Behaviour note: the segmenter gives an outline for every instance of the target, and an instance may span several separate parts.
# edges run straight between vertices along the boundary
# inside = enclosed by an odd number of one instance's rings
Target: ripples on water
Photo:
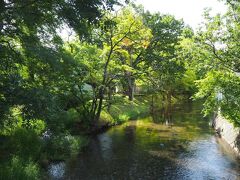
[[[126,123],[120,126],[114,127],[108,131],[93,138],[88,148],[75,159],[66,166],[66,179],[86,179],[93,180],[110,179],[119,180],[130,179],[134,180],[136,179],[140,180],[170,179],[174,180],[179,179],[234,179],[240,179],[239,172],[240,174],[239,162],[227,144],[220,139],[214,136],[212,129],[208,126],[208,121],[200,116],[199,106],[187,104],[175,107],[175,109],[171,115],[166,117],[159,114],[142,119]]]

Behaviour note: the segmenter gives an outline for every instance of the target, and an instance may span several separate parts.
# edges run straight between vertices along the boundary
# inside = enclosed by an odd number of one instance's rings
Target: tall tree
[[[183,22],[175,19],[173,16],[167,15],[162,15],[158,13],[154,14],[150,14],[148,11],[144,15],[144,19],[146,24],[152,31],[153,37],[146,51],[145,56],[147,66],[151,67],[150,72],[149,79],[154,85],[156,89],[161,92],[164,97],[164,99],[168,99],[169,103],[171,101],[171,97],[177,88],[182,75],[184,71],[184,65],[183,60],[179,58],[180,44],[182,37],[183,27]]]
[[[109,86],[113,79],[119,78],[120,74],[109,70],[109,66],[119,66],[119,69],[122,69],[124,73],[124,77],[128,76],[127,77],[129,87],[130,85],[131,92],[130,99],[132,99],[133,88],[134,82],[131,81],[133,77],[131,75],[133,67],[134,58],[137,60],[138,53],[147,45],[147,40],[150,36],[150,31],[144,27],[142,23],[141,18],[136,15],[131,7],[127,7],[118,12],[114,15],[106,16],[106,19],[103,25],[104,32],[102,37],[104,41],[103,48],[106,53],[103,57],[105,62],[104,66],[103,71],[102,85],[99,90],[99,100],[98,109],[96,115],[96,119],[98,119],[102,108],[102,104],[105,92],[107,87],[111,88]],[[145,30],[145,36],[143,33]],[[139,37],[140,34],[143,37]]]
[[[240,113],[239,100],[240,79],[239,74],[240,70],[239,47],[240,24],[239,23],[239,10],[240,4],[236,1],[227,1],[230,5],[227,13],[224,16],[218,15],[212,18],[207,10],[205,13],[206,22],[204,28],[198,32],[194,49],[199,52],[199,56],[195,57],[198,65],[198,74],[201,74],[200,79],[197,84],[199,91],[196,95],[196,97],[206,98],[204,113],[208,114],[214,111],[219,107],[221,108],[221,114],[239,124]],[[223,96],[223,98],[219,97]]]
[[[21,109],[24,119],[38,118],[47,119],[53,119],[53,114],[60,114],[53,111],[57,112],[63,108],[56,99],[64,81],[67,82],[65,78],[69,69],[73,66],[74,62],[70,56],[62,49],[63,42],[58,32],[60,26],[67,26],[70,28],[83,39],[87,39],[90,31],[92,30],[91,25],[98,22],[102,15],[102,10],[112,8],[116,1],[112,0],[101,1],[95,0],[85,1],[79,0],[61,1],[49,0],[43,2],[31,0],[27,1],[9,1],[1,0],[0,3],[0,46],[1,44],[0,53],[1,62],[0,67],[0,92],[1,106],[0,111],[1,120],[6,115],[11,107],[17,106]],[[47,116],[51,114],[51,118]]]

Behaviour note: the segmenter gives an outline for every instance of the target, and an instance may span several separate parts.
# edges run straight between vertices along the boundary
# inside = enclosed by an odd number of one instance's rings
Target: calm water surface
[[[172,114],[164,114],[160,111],[155,113],[154,117],[150,116],[146,118],[128,122],[120,126],[114,127],[104,133],[92,138],[89,147],[75,159],[66,166],[66,174],[65,179],[98,180],[150,180],[165,179],[169,180],[186,179],[228,179],[232,180],[236,179],[240,179],[240,169],[239,162],[227,144],[215,136],[213,131],[209,125],[208,120],[203,119],[198,105],[190,104],[180,104],[173,108]]]

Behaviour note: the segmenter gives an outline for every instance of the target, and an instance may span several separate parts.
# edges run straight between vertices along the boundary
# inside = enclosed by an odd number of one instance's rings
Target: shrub
[[[15,154],[26,159],[27,159],[30,157],[33,159],[38,159],[39,156],[42,149],[42,141],[35,131],[30,129],[21,128],[17,128],[14,132],[12,136],[10,138],[9,144],[9,148],[13,150]]]
[[[120,114],[117,120],[118,123],[122,123],[128,121],[130,118],[131,117],[127,114]]]
[[[48,157],[48,159],[55,160],[64,160],[70,157],[78,154],[82,148],[88,144],[88,139],[84,137],[80,136],[73,136],[69,134],[63,134],[55,136],[54,136],[45,144],[45,148],[44,148]]]
[[[103,110],[101,113],[100,119],[105,122],[109,123],[113,123],[114,121],[113,117],[106,111]]]
[[[24,119],[23,116],[22,111],[22,107],[20,106],[15,106],[11,108],[10,107],[9,113],[4,120],[3,126],[0,131],[0,134],[5,135],[10,135],[14,134],[17,129],[21,128],[25,128],[33,130],[39,135],[45,130],[46,125],[44,121],[39,119]]]
[[[0,179],[9,180],[35,180],[39,179],[40,175],[40,171],[38,165],[32,161],[31,160],[25,161],[18,156],[14,156],[11,161],[10,164],[6,165],[0,169]]]

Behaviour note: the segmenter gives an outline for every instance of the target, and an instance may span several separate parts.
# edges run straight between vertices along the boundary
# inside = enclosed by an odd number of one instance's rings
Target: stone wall
[[[216,131],[222,139],[223,139],[233,148],[236,153],[240,156],[240,128],[238,127],[234,127],[234,125],[223,117],[222,117],[219,112],[215,119],[214,117],[213,125],[216,130]]]

